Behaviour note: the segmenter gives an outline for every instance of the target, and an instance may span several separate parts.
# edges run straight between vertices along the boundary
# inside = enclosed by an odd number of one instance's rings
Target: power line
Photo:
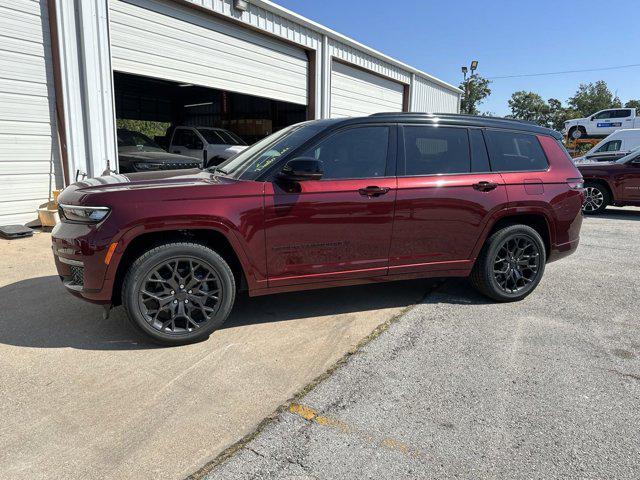
[[[541,76],[556,75],[574,73],[580,73],[601,71],[621,69],[628,68],[636,67],[640,67],[640,63],[634,64],[607,67],[598,68],[582,69],[562,71],[552,72],[525,74],[508,75],[488,77],[486,78],[490,80],[514,78],[529,77]]]

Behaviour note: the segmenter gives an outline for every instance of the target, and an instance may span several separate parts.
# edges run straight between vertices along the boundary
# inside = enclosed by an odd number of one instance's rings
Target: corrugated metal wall
[[[402,111],[403,103],[404,85],[341,63],[334,61],[332,66],[331,85],[331,118],[355,116],[364,116],[380,112],[397,112]]]
[[[21,224],[35,219],[37,207],[48,200],[51,190],[62,184],[61,170],[55,131],[55,106],[47,6],[46,0],[0,0],[0,225]]]
[[[412,111],[418,112],[439,113],[459,113],[459,96],[450,90],[420,77],[416,76],[414,86]]]
[[[309,102],[307,96],[308,84],[308,59],[303,50],[277,40],[219,20],[209,15],[165,1],[135,0],[124,1],[110,0],[110,6],[112,63],[114,70],[184,83],[188,83],[305,105]]]

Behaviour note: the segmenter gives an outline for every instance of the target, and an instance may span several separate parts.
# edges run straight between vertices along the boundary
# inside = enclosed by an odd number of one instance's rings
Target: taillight
[[[570,188],[574,190],[580,190],[584,188],[584,182],[582,178],[567,178],[566,181]]]

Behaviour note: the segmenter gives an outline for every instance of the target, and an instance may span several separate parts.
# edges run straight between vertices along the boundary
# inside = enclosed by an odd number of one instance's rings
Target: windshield
[[[198,132],[203,136],[207,143],[217,145],[247,145],[244,141],[231,132],[219,129],[203,128],[198,128]]]
[[[222,173],[237,178],[242,178],[246,180],[254,180],[276,162],[284,155],[301,145],[326,127],[322,124],[313,122],[294,125],[279,131],[263,139],[219,165],[216,169]]]
[[[626,162],[634,159],[640,157],[640,146],[638,146],[634,148],[626,155],[617,160],[616,163],[626,163]]]
[[[141,151],[165,151],[162,148],[145,135],[141,133],[123,129],[117,131],[118,149],[132,147]]]

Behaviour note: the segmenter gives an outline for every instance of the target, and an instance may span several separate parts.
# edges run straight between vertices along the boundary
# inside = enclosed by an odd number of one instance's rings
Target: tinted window
[[[182,146],[188,149],[198,149],[202,148],[201,143],[199,139],[193,131],[189,130],[182,129],[178,129],[175,133],[173,144],[175,146]]]
[[[389,143],[389,128],[385,126],[375,126],[370,127],[361,127],[348,129],[334,134],[300,155],[301,156],[313,157],[323,162],[323,179],[345,179],[381,177],[386,175],[386,167]]]
[[[474,129],[470,129],[469,132],[469,136],[471,148],[471,172],[489,172],[491,171],[488,154],[483,136],[482,131]]]
[[[611,118],[626,118],[631,116],[631,111],[629,110],[624,109],[622,110],[616,110],[612,113]]]
[[[469,140],[467,130],[463,128],[455,128],[428,126],[404,126],[405,157],[405,176],[440,174],[465,173],[470,172]]]
[[[198,129],[199,132],[204,138],[208,144],[218,145],[227,143],[217,131],[212,129]]]
[[[621,148],[621,140],[613,140],[615,141],[610,141],[606,143],[597,149],[596,152],[606,152],[619,151]]]
[[[505,172],[514,171],[527,171],[546,170],[548,167],[548,162],[541,146],[538,140],[534,135],[502,131],[495,131],[487,130],[485,133],[487,139],[491,160],[492,169],[495,171],[501,171]]]
[[[612,111],[605,111],[594,115],[593,119],[606,119],[611,118]]]

